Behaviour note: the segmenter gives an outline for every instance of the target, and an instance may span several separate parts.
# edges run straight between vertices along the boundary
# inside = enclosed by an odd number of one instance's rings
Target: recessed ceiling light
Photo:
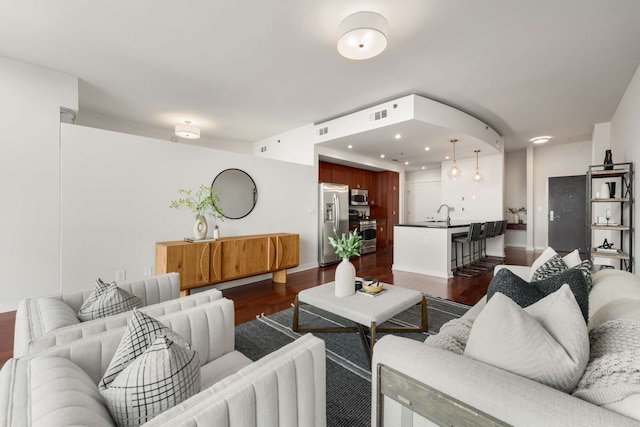
[[[450,156],[446,155],[448,156],[445,156],[445,159],[448,160],[450,159]]]
[[[385,156],[386,155],[382,154],[381,153],[380,158],[385,158]]]
[[[551,138],[551,136],[539,136],[541,137],[536,137],[530,140],[532,142],[535,144],[542,144],[548,142]]]
[[[398,134],[395,135],[395,139],[401,139],[402,137],[402,135],[398,133]]]
[[[426,166],[422,166],[422,168],[420,169],[425,170],[426,168]]]
[[[347,145],[349,146],[346,148],[351,149],[353,148],[353,145]]]
[[[424,149],[425,151],[429,151],[430,149],[430,147],[425,147]]]
[[[405,165],[409,165],[409,162],[407,161],[404,162]]]

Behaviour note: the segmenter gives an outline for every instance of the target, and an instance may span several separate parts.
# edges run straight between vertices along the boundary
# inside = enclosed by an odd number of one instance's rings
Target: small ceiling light
[[[191,121],[187,120],[186,119],[185,124],[179,124],[175,125],[175,135],[182,138],[191,139],[200,139],[200,129],[197,127],[191,125]]]
[[[346,148],[351,149],[353,148],[353,145],[347,145],[349,146]]]
[[[402,137],[402,135],[400,134],[396,134],[395,137],[395,139],[401,139]]]
[[[451,142],[453,145],[453,162],[452,166],[447,173],[449,177],[451,180],[455,180],[460,177],[462,172],[458,167],[456,163],[455,147],[455,143],[459,140],[455,139],[452,139]]]
[[[339,37],[337,45],[337,49],[341,55],[349,59],[360,60],[368,59],[376,56],[383,52],[387,44],[387,20],[381,15],[377,13],[368,11],[361,11],[350,15],[343,19],[339,26]]]
[[[382,154],[381,153],[380,158],[385,158],[385,156],[386,155]]]
[[[473,179],[474,183],[478,183],[482,180],[482,176],[480,175],[478,163],[479,152],[482,150],[474,150],[474,151],[476,154],[476,166],[475,173],[473,177]]]
[[[425,147],[424,149],[425,151],[429,151],[430,149],[430,147]]]
[[[535,144],[542,144],[547,142],[552,138],[549,136],[539,136],[541,137],[537,137],[530,140],[532,142]]]
[[[426,168],[426,166],[422,166],[422,168],[420,169],[425,170]]]
[[[404,163],[405,165],[409,165],[409,161],[405,161]]]

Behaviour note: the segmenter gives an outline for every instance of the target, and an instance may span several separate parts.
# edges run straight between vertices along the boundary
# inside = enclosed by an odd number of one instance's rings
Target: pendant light
[[[193,139],[200,139],[200,129],[197,127],[191,125],[191,121],[187,120],[183,124],[179,124],[175,125],[175,135],[182,138]]]
[[[462,172],[458,167],[456,163],[455,147],[455,143],[459,140],[455,139],[453,139],[450,141],[453,145],[453,163],[447,174],[451,180],[455,180],[460,177]]]
[[[476,169],[473,178],[474,183],[479,183],[482,179],[482,177],[479,170],[478,162],[479,152],[482,150],[474,150],[474,151],[476,154]]]

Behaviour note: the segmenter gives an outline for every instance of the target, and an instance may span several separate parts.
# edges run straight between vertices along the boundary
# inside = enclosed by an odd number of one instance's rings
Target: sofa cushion
[[[464,355],[539,382],[565,392],[571,392],[579,382],[589,358],[589,339],[586,325],[580,309],[569,286],[565,284],[561,288],[524,309],[505,295],[498,293],[490,300],[474,322],[465,350]]]
[[[592,403],[623,414],[640,421],[640,361],[637,356],[640,351],[640,320],[618,319],[604,322],[590,331],[591,356],[585,372],[579,383],[574,395]]]
[[[65,302],[58,298],[53,297],[51,298],[42,298],[38,300],[38,308],[39,314],[38,318],[40,321],[43,334],[46,334],[63,327],[79,324],[80,322],[72,308],[68,306]]]
[[[111,382],[109,386],[101,391],[106,400],[110,413],[119,426],[139,426],[169,408],[186,400],[200,391],[200,362],[197,352],[175,343],[164,335],[160,335],[143,353],[125,367]]]
[[[537,259],[532,262],[529,274],[528,281],[532,281],[534,272],[551,258],[555,255],[558,255],[556,251],[551,247],[547,247]],[[566,263],[568,268],[573,268],[581,263],[581,259],[579,253],[579,252],[576,248],[575,250],[566,255],[561,259]]]
[[[105,402],[91,378],[78,366],[66,358],[45,356],[35,358],[30,361],[29,373],[31,394],[30,401],[32,426],[43,426],[62,425],[59,421],[64,420],[64,425],[107,426],[114,426],[113,421],[105,406]]]
[[[501,269],[496,274],[489,285],[487,293],[487,301],[491,300],[494,295],[499,292],[507,296],[523,308],[528,306],[536,302],[542,298],[556,291],[564,284],[568,284],[580,308],[586,324],[588,317],[589,294],[586,281],[582,273],[578,270],[574,269],[570,269],[540,281],[528,283],[524,280],[507,269]]]
[[[98,385],[101,390],[107,388],[120,372],[122,372],[126,366],[146,351],[157,338],[162,335],[168,338],[174,342],[186,348],[191,349],[191,343],[172,330],[155,319],[138,310],[134,310],[129,318],[126,328],[114,355],[111,361]]]
[[[83,321],[87,321],[106,317],[128,311],[142,306],[142,300],[138,297],[120,288],[114,283],[107,285],[106,289],[100,288],[98,284],[95,290],[82,305],[78,313],[78,318]]]

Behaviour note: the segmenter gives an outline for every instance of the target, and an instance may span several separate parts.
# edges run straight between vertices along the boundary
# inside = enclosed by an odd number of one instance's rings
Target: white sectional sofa
[[[386,335],[376,343],[373,356],[372,397],[372,426],[376,426],[378,417],[384,420],[384,426],[406,425],[401,421],[412,420],[416,426],[434,425],[418,413],[422,411],[433,422],[453,423],[449,415],[461,416],[470,425],[501,425],[500,423],[523,426],[637,426],[640,415],[640,389],[637,385],[635,393],[618,402],[600,406],[534,381],[468,357],[410,339]],[[640,278],[630,273],[617,270],[602,270],[591,275],[593,285],[589,294],[589,330],[609,320],[620,319],[640,320]],[[462,317],[473,322],[486,305],[486,296]],[[512,266],[499,266],[496,270],[507,268],[525,279],[529,277],[530,267]],[[396,381],[389,386],[388,380],[380,381],[380,386],[386,391],[378,406],[378,371]]]
[[[150,420],[144,425],[189,426],[205,425],[249,427],[256,426],[326,426],[326,378],[324,341],[309,334],[254,363],[235,349],[235,331],[233,302],[223,298],[218,300],[159,317],[160,321],[191,342],[200,357],[201,367],[201,392]],[[10,359],[0,371],[0,425],[9,427],[77,425],[114,426],[96,385],[109,365],[125,329],[119,328],[17,359]]]
[[[71,292],[58,295],[21,300],[16,313],[13,357],[20,357],[36,351],[83,336],[122,326],[126,323],[127,314],[112,316],[108,318],[94,320],[81,323],[75,315],[89,295],[93,292],[93,288],[88,290]],[[132,281],[119,282],[118,287],[141,298],[143,307],[150,306],[176,300],[180,297],[180,278],[178,273],[170,273]],[[222,294],[218,290],[208,296],[210,300],[222,298]],[[174,311],[181,308],[165,306],[166,312]],[[159,313],[156,307],[154,313]]]

